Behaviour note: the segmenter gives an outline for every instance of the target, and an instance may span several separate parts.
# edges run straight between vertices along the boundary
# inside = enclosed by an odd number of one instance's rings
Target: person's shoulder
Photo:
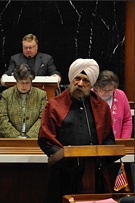
[[[22,56],[24,54],[20,53],[18,53],[13,55],[12,54],[11,58],[17,58]]]
[[[43,90],[39,88],[35,87],[32,86],[32,92],[35,92],[33,93],[37,92],[37,94],[45,96],[46,95],[46,91]]]
[[[115,92],[116,95],[126,97],[126,95],[124,91],[120,89],[116,89]]]
[[[41,93],[45,93],[45,91],[39,88],[33,86],[31,87],[32,91],[35,91]]]
[[[13,86],[9,88],[3,91],[2,90],[2,95],[6,96],[7,94],[7,96],[12,94],[15,90],[15,86]]]
[[[38,51],[37,56],[44,57],[48,57],[48,58],[52,57],[52,56],[46,53],[43,53],[39,52]]]
[[[94,89],[91,89],[91,98],[92,98],[98,101],[99,100],[100,101],[104,101],[99,95],[98,96],[96,92],[94,92]],[[106,103],[106,102],[105,101],[105,103]]]
[[[51,55],[46,53],[38,52],[37,55],[43,56],[52,57]]]
[[[105,107],[103,108],[107,107],[108,108],[109,107],[106,101],[105,101],[98,95],[92,90],[91,91],[91,100],[94,104],[95,102],[97,106],[98,105]]]
[[[50,104],[55,106],[57,103],[59,106],[62,105],[67,106],[71,104],[71,100],[69,94],[69,89],[68,88],[62,92],[58,95],[49,99],[49,102]]]

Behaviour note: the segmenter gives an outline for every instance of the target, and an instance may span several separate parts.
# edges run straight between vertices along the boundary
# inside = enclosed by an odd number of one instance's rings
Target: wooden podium
[[[39,88],[46,91],[47,93],[48,100],[53,97],[55,96],[55,91],[56,89],[59,93],[60,91],[60,89],[58,83],[58,79],[57,77],[43,76],[36,76],[34,80],[32,82],[32,86]],[[16,81],[14,77],[12,76],[4,76],[2,77],[3,81],[7,87],[11,87],[15,85],[16,83]]]
[[[85,159],[84,173],[83,174],[82,179],[84,192],[85,194],[92,193],[94,194],[95,192],[95,158],[98,157],[108,157],[108,161],[111,163],[115,161],[121,157],[125,155],[125,146],[123,145],[92,145],[88,146],[66,146],[61,149],[48,159],[48,166],[50,167],[55,164],[63,164],[63,162],[62,161],[67,159],[78,159],[78,163],[80,157]]]
[[[43,152],[38,145],[37,138],[20,139],[12,138],[0,138],[0,181],[1,187],[0,198],[0,202],[5,203],[9,202],[12,203],[26,203],[30,202],[35,203],[44,203],[44,194],[45,190],[44,185],[46,181],[48,165],[48,158]],[[128,162],[125,162],[125,167],[126,172],[130,188],[132,193],[134,190],[132,183],[133,179],[131,175],[130,167],[126,167],[130,165],[130,161],[129,156],[132,155],[134,161],[134,139],[117,139],[115,147],[118,152],[120,148],[119,145],[125,145],[125,156],[121,158],[126,158]],[[70,197],[74,198],[75,202],[92,200],[96,199],[103,199],[111,197],[114,199],[120,199],[122,192],[119,197],[118,194],[119,193],[113,194],[104,193],[99,195],[97,194],[90,194],[66,195],[64,198],[63,203],[70,203]],[[109,168],[111,172],[111,179],[112,187],[118,171],[120,163],[115,163],[109,164]],[[81,149],[81,153],[83,152],[85,148],[83,148],[83,151]],[[63,155],[67,157],[67,153]],[[123,196],[128,195],[124,193]],[[17,188],[23,188],[22,190]],[[66,160],[66,158],[61,158]],[[116,153],[114,150],[114,154]],[[117,155],[115,158],[117,159]]]
[[[93,203],[96,201],[101,200],[103,200],[111,198],[115,200],[116,202],[120,202],[118,201],[123,197],[127,195],[127,194],[123,193],[105,193],[103,194],[85,194],[71,195],[67,195],[63,196],[62,201],[62,203],[74,203],[78,202],[76,203],[80,202],[79,203],[83,202],[82,203],[90,201],[93,201]],[[128,197],[129,196],[134,195],[133,193],[128,193]]]

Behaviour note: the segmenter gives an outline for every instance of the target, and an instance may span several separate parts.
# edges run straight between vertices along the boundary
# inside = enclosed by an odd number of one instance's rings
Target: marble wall
[[[124,57],[125,35],[125,21],[126,1],[54,1],[0,1],[0,77],[4,72],[8,65],[9,59],[11,55],[21,52],[22,49],[21,44],[22,37],[28,33],[32,33],[36,35],[39,41],[39,51],[42,52],[47,53],[53,56],[56,67],[62,73],[62,84],[68,84],[68,68],[73,61],[78,58],[92,58],[96,60],[100,66],[100,70],[108,69],[109,70],[113,70],[118,76],[120,80],[120,88],[124,89]]]

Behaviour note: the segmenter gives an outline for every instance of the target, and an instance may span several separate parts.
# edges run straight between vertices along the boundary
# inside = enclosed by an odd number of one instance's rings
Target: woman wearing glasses
[[[0,137],[5,138],[37,138],[38,136],[40,125],[41,120],[42,112],[46,103],[46,92],[38,88],[32,86],[32,81],[33,81],[35,77],[35,73],[33,69],[27,64],[19,64],[14,70],[14,75],[13,75],[16,81],[15,85],[2,92],[2,95],[0,101]]]
[[[112,123],[113,129],[113,131],[115,138],[130,138],[132,134],[132,117],[128,100],[125,94],[122,90],[118,89],[119,84],[119,80],[117,76],[114,72],[107,70],[103,70],[105,71],[101,71],[97,80],[93,87],[93,91],[97,93],[101,98],[107,102],[110,107],[112,117],[113,125]]]

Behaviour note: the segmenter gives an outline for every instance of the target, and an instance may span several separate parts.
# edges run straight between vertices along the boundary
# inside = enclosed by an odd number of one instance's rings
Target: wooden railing
[[[37,138],[24,139],[10,138],[0,138],[0,154],[44,154],[43,152],[38,145]],[[125,154],[134,154],[134,138],[129,138],[131,139],[116,139],[116,145],[125,145]]]
[[[129,138],[131,139],[116,139],[116,144],[119,145],[125,145],[125,154],[134,154],[135,150],[134,152],[135,148],[134,150],[135,145],[134,138]]]
[[[10,138],[0,138],[0,154],[44,154],[43,152],[38,145],[37,140],[37,138],[24,139]]]
[[[47,167],[48,160],[37,161],[36,155],[40,159],[42,157],[46,157],[38,145],[37,138],[21,139],[13,138],[15,139],[9,138],[0,138],[0,153],[1,161],[0,159],[1,174],[0,178],[1,188],[0,199],[4,201],[7,194],[10,198],[11,202],[20,202],[22,198],[22,190],[18,190],[21,183],[21,188],[23,188],[23,195],[25,193],[24,202],[31,202],[31,197],[29,194],[29,188],[31,189],[31,193],[34,198],[35,202],[38,202],[40,195],[40,199],[44,199],[44,184],[46,180]],[[125,154],[134,154],[134,139],[128,139],[124,140],[120,139],[115,141],[117,145],[125,145]],[[98,198],[97,193],[94,197],[91,193],[90,196],[92,198],[97,198],[101,199],[106,198],[111,198],[118,199],[122,196],[117,196],[117,194],[110,196],[102,196],[102,193]],[[29,158],[25,160],[20,160],[22,156],[26,156],[34,157],[32,163]],[[86,201],[90,200],[85,198],[81,196],[77,197],[73,196],[75,200],[81,200]],[[116,172],[112,174],[111,170],[112,181],[117,173],[118,168],[114,166],[113,171]],[[63,202],[64,203],[69,202],[67,197]],[[40,187],[43,186],[43,190],[38,191]],[[130,177],[129,182],[132,182],[132,179]],[[8,156],[10,161],[6,161]],[[34,180],[34,187],[32,187],[32,184]],[[17,159],[12,158],[17,156]],[[132,187],[129,188],[133,191]],[[27,184],[25,183],[27,179]],[[11,194],[11,198],[9,195]],[[123,194],[123,196],[125,195],[127,194]],[[116,165],[117,167],[117,162]],[[25,199],[26,196],[26,201]],[[10,190],[10,194],[9,193]]]
[[[135,109],[135,106],[134,101],[129,101],[130,109]]]

